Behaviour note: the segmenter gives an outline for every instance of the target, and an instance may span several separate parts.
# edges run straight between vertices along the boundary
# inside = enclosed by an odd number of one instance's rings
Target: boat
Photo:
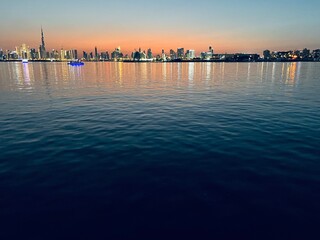
[[[22,59],[22,63],[28,63],[28,59]]]
[[[68,65],[73,66],[83,66],[84,64],[84,62],[77,60],[76,61],[72,61],[68,62]]]

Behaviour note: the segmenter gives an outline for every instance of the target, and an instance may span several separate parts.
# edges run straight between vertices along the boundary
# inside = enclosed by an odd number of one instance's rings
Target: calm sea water
[[[64,63],[0,63],[0,239],[7,239],[232,239],[317,239],[320,219],[320,63],[315,63],[145,63],[138,64],[114,63],[88,63],[83,67],[71,67]]]

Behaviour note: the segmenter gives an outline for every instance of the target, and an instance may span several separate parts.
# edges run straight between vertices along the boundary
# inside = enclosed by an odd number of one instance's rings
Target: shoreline
[[[141,61],[125,60],[115,61],[111,60],[109,61],[84,61],[82,62],[89,63],[99,63],[108,62],[121,63],[119,62],[126,63],[262,63],[285,63],[290,62],[288,63],[307,62],[320,62],[320,60],[267,60],[247,61],[240,61],[220,60],[182,60],[162,61]],[[55,61],[47,60],[30,60],[27,62],[32,63],[43,63],[41,62],[50,63],[67,63],[70,61],[65,61],[53,60]],[[0,63],[19,62],[23,62],[20,60],[0,60]]]

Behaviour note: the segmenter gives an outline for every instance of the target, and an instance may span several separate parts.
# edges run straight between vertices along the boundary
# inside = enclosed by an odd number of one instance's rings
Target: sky
[[[160,53],[162,48],[166,51],[180,47],[187,49],[195,49],[197,54],[208,49],[209,44],[213,46],[215,52],[220,53],[242,52],[247,53],[261,53],[264,49],[279,50],[301,49],[305,47],[312,49],[320,48],[320,12],[320,0],[195,0],[82,0],[0,0],[1,13],[0,30],[0,49],[12,49],[24,43],[36,49],[40,44],[40,29],[43,25],[47,50],[64,48],[91,51],[97,46],[99,51],[111,51],[119,45],[124,53],[129,53],[140,47],[146,50],[151,47],[154,53]]]

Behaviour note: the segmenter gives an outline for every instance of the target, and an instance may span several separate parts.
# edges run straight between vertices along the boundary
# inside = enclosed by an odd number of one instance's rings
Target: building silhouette
[[[41,26],[41,44],[39,48],[39,51],[40,59],[46,59],[47,55],[45,44],[45,42],[43,29]]]

